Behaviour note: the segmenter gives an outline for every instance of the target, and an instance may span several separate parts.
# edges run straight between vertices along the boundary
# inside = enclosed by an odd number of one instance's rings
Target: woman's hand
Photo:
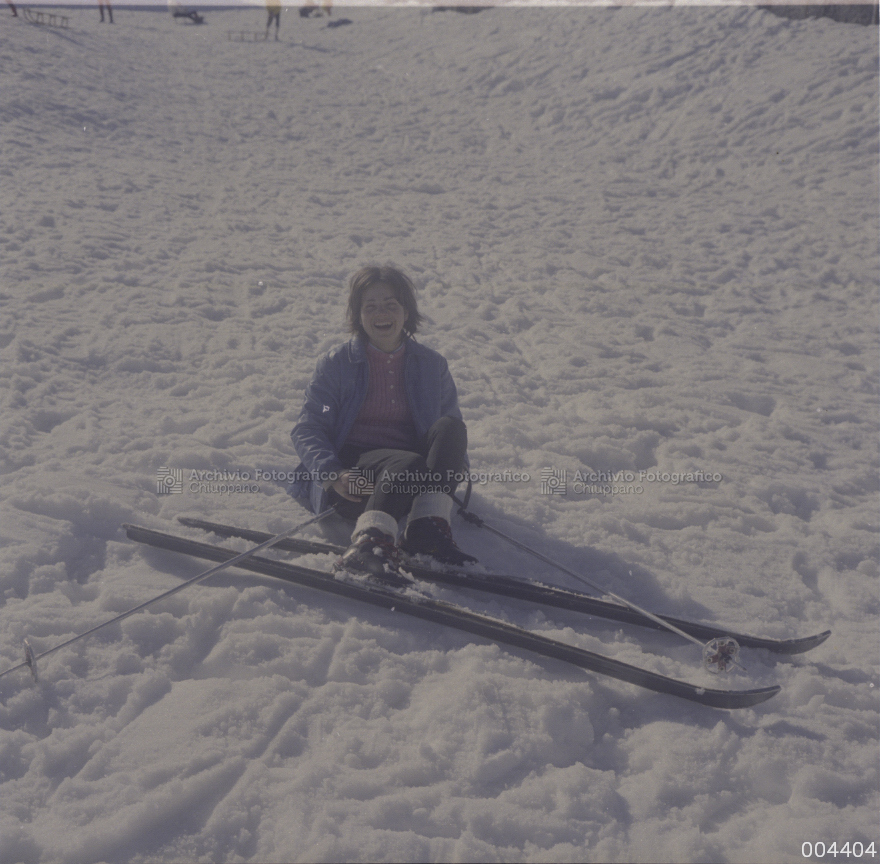
[[[347,500],[360,503],[361,497],[350,493],[350,480],[353,475],[352,471],[344,471],[339,476],[332,484],[331,487],[338,495]]]

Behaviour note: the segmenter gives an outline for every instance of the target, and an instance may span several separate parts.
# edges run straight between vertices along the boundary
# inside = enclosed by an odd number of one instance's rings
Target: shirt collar
[[[407,338],[404,338],[400,346],[392,352],[388,353],[376,348],[373,344],[368,341],[366,342],[367,352],[374,356],[381,356],[390,359],[399,359],[402,354],[405,350],[407,342]]]

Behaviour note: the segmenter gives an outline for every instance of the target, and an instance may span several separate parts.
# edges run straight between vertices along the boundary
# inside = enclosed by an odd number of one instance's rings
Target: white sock
[[[369,510],[363,512],[357,520],[352,536],[353,543],[360,534],[371,528],[377,529],[383,533],[390,536],[392,540],[396,541],[398,530],[398,524],[396,519],[389,514],[378,510]]]
[[[408,516],[407,525],[418,519],[429,517],[439,517],[449,523],[451,519],[453,502],[450,496],[441,492],[432,492],[417,496],[414,500]]]

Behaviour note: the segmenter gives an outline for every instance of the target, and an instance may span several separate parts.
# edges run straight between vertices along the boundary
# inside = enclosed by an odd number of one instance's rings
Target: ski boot
[[[364,575],[385,585],[396,587],[408,586],[411,582],[400,572],[400,562],[395,539],[397,524],[393,517],[380,511],[367,511],[359,517],[352,538],[352,543],[334,565],[334,569]]]
[[[477,559],[461,550],[454,541],[449,521],[439,516],[427,516],[408,522],[400,549],[408,555],[426,555],[443,564],[459,567],[469,563],[476,563]]]

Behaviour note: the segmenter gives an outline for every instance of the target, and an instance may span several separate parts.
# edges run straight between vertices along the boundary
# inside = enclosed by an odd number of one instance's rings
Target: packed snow
[[[537,550],[648,609],[778,638],[834,631],[819,649],[787,659],[744,649],[740,669],[718,680],[700,667],[700,649],[676,636],[500,598],[435,589],[438,596],[605,655],[706,686],[783,686],[770,702],[733,713],[704,708],[397,614],[230,570],[41,660],[36,685],[25,668],[0,678],[0,858],[3,862],[356,861],[794,862],[825,845],[878,852],[878,57],[876,28],[780,17],[753,7],[492,9],[468,15],[420,8],[336,7],[329,18],[281,14],[280,40],[262,41],[264,8],[209,11],[202,27],[116,6],[114,26],[100,22],[96,7],[61,10],[68,27],[35,24],[0,6],[3,451],[0,672],[20,662],[24,637],[38,654],[176,585],[208,565],[128,541],[124,521],[209,541],[176,521],[181,514],[279,532],[309,516],[285,492],[284,474],[298,463],[288,436],[318,357],[343,339],[346,280],[362,263],[393,261],[414,277],[427,323],[419,338],[448,357],[469,431],[474,512]],[[456,538],[486,568],[577,588],[576,581],[456,519]],[[183,472],[182,492],[161,494],[160,468]],[[330,556],[303,556],[300,563],[326,569]]]

